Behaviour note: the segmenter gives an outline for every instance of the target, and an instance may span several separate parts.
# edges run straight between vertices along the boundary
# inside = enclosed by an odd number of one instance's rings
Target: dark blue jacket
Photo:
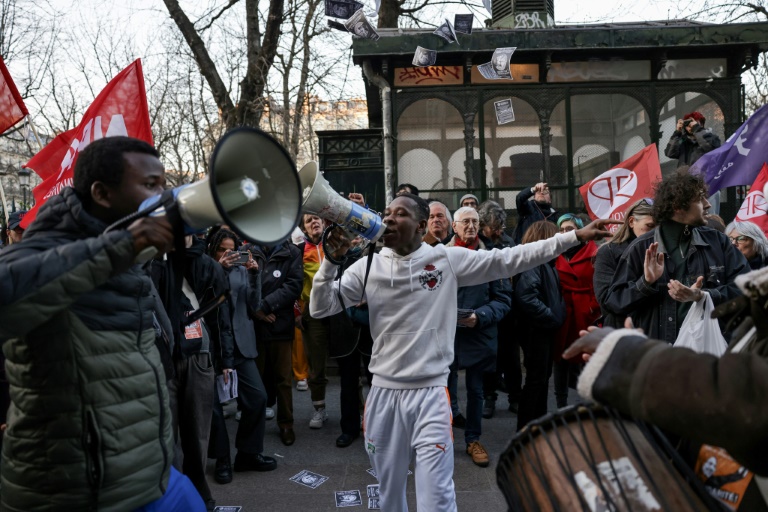
[[[516,195],[516,203],[518,218],[518,223],[513,236],[515,244],[520,244],[524,235],[526,230],[535,222],[542,220],[547,220],[556,223],[560,215],[554,208],[550,207],[542,209],[531,199],[535,194],[530,188],[526,188]]]
[[[641,328],[648,337],[674,343],[684,318],[677,318],[677,302],[669,296],[667,285],[674,274],[673,264],[670,257],[665,258],[665,269],[661,278],[651,285],[645,281],[643,268],[646,250],[653,243],[658,241],[658,252],[667,253],[660,232],[663,225],[639,237],[624,251],[605,299],[604,308],[615,315],[631,316],[635,327]],[[703,289],[709,292],[716,306],[742,294],[734,282],[735,276],[751,271],[746,260],[739,250],[732,245],[726,235],[708,227],[695,227],[693,231],[691,242],[686,257],[686,286],[693,284],[699,276],[704,276]]]
[[[471,367],[480,370],[491,371],[495,369],[497,349],[497,323],[511,310],[512,296],[512,291],[510,279],[502,279],[479,285],[459,288],[457,306],[461,309],[474,309],[478,320],[477,324],[474,328],[456,327],[455,346],[455,358],[451,369],[462,369]],[[478,250],[486,250],[484,243],[480,240]],[[446,245],[454,245],[455,238]]]

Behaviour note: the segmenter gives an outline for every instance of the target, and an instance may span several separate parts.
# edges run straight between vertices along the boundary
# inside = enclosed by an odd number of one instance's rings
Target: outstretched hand
[[[579,332],[580,337],[563,352],[562,357],[565,359],[569,359],[581,354],[584,361],[589,361],[590,357],[597,349],[599,345],[607,335],[614,331],[614,328],[606,327],[599,328],[594,326],[591,326],[586,329]],[[628,329],[633,329],[634,325],[630,317],[626,317],[624,327]],[[638,332],[642,333],[642,329],[637,329]]]
[[[578,240],[583,241],[598,240],[607,237],[611,237],[612,233],[606,227],[612,224],[622,224],[622,221],[611,219],[597,219],[582,228],[575,231]]]

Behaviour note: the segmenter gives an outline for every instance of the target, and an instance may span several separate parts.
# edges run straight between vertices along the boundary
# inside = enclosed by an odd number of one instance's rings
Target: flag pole
[[[2,180],[0,180],[0,200],[2,203],[3,210],[5,219],[5,224],[7,227],[8,223],[9,215],[9,210],[8,210],[6,198],[4,192],[4,188],[2,182]]]
[[[41,139],[38,134],[36,129],[32,121],[31,116],[27,115],[26,118],[28,125],[31,129],[34,135],[39,147],[39,150],[42,150],[44,146]]]

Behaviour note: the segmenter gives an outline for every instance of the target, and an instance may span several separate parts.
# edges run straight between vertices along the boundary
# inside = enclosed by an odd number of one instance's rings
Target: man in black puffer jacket
[[[166,377],[154,339],[167,319],[158,302],[150,279],[133,261],[148,246],[164,253],[172,248],[172,228],[164,217],[141,218],[127,228],[104,233],[106,226],[137,210],[142,200],[163,192],[166,177],[155,148],[142,141],[125,137],[109,137],[95,141],[80,153],[74,173],[74,186],[49,199],[27,231],[23,241],[0,253],[0,329],[12,402],[3,445],[2,468],[2,509],[10,511],[45,510],[133,510],[149,504],[157,510],[204,510],[204,506],[188,479],[171,468],[173,441]]]

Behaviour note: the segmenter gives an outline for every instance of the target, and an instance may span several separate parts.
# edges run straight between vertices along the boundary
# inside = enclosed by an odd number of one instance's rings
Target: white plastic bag
[[[673,346],[688,348],[700,353],[708,353],[719,357],[727,350],[727,343],[722,334],[717,320],[710,317],[715,306],[708,292],[704,292],[705,297],[692,305],[684,320],[676,340]]]

